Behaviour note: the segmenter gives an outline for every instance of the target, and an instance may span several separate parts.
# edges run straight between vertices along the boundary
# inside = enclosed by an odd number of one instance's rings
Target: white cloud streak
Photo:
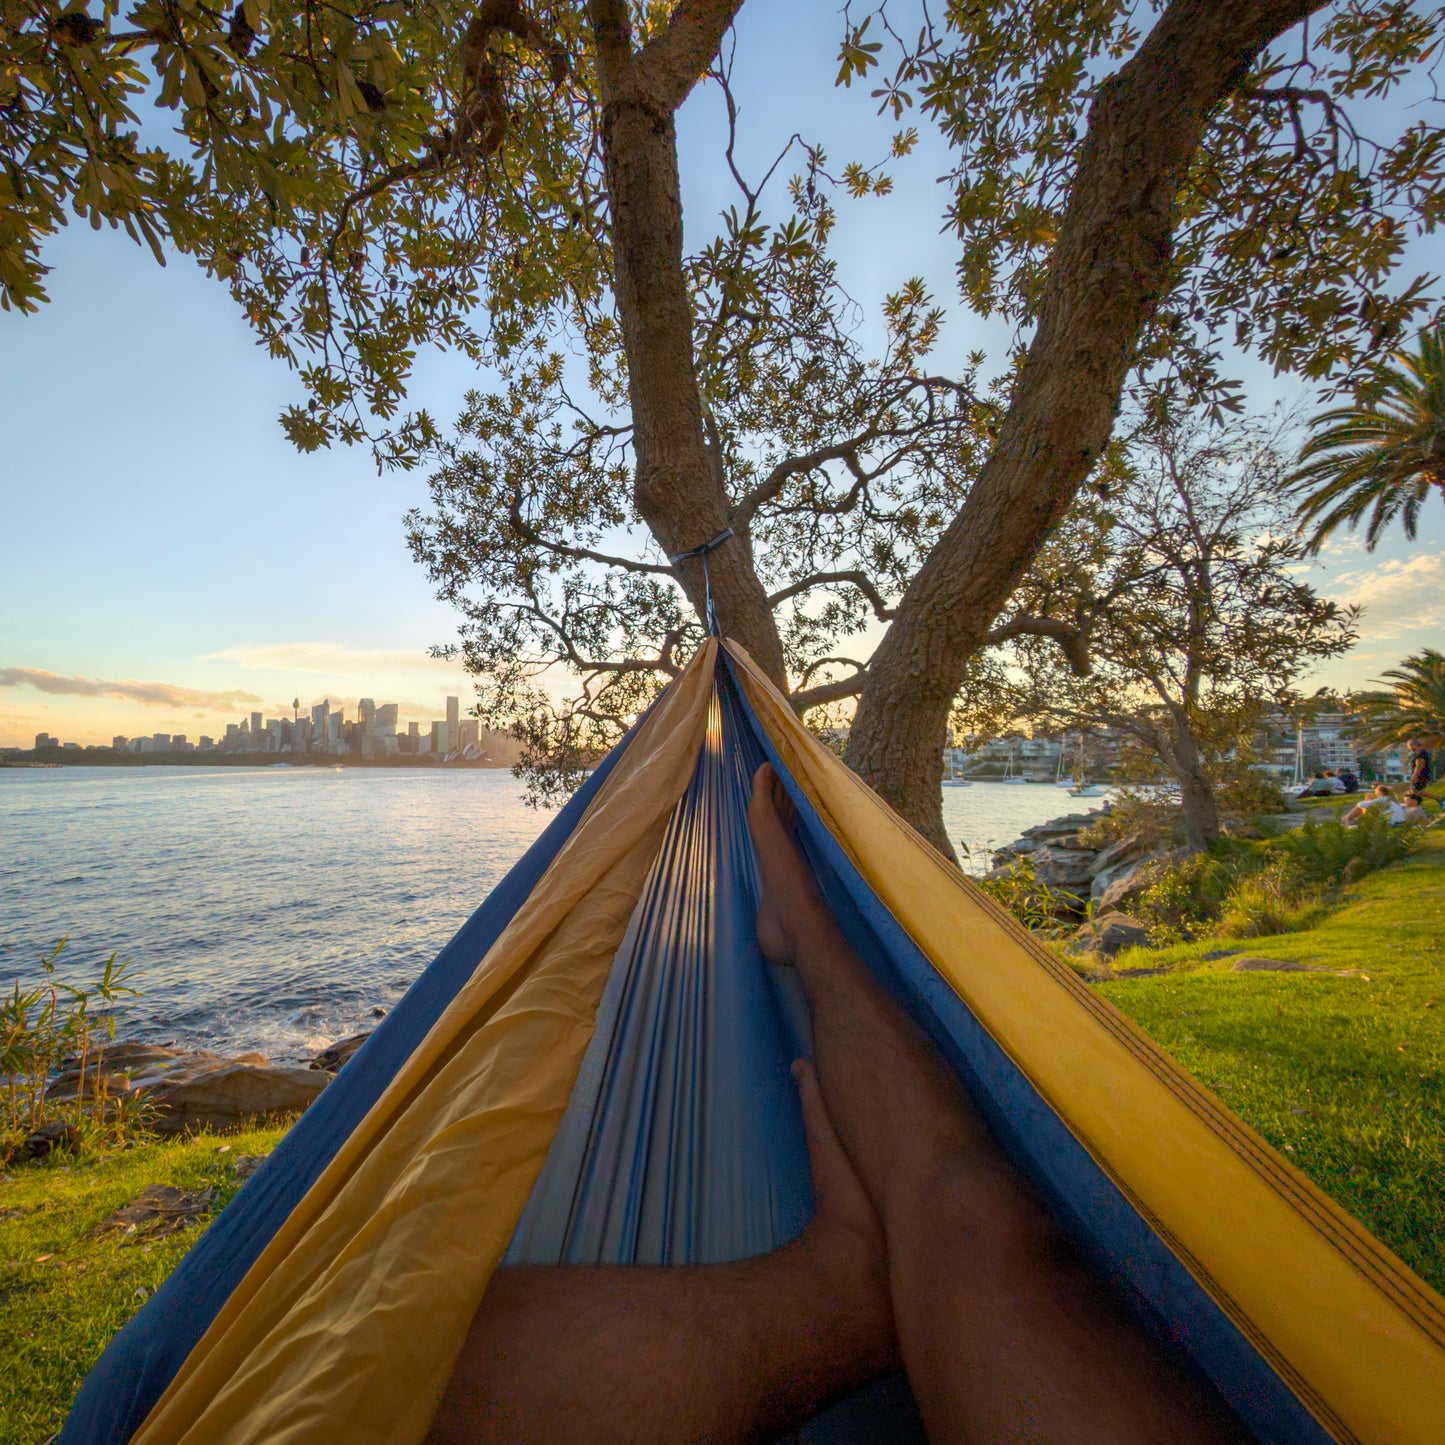
[[[143,682],[131,680],[112,680],[62,675],[40,669],[0,667],[0,688],[31,688],[50,695],[117,699],[134,702],[149,707],[200,708],[209,711],[233,710],[247,704],[261,703],[262,699],[254,693],[238,690],[205,691],[159,682]]]

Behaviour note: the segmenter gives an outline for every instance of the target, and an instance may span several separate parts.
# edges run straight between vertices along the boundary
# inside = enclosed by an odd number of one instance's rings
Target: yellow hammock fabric
[[[539,884],[417,1050],[251,1267],[133,1438],[142,1445],[239,1442],[417,1442],[424,1436],[469,1324],[516,1227],[572,1092],[609,970],[708,730],[718,643],[708,642],[647,718]],[[1445,1435],[1445,1302],[934,851],[802,727],[788,705],[739,648],[726,643],[741,690],[785,766],[878,899],[1143,1218],[1335,1440],[1436,1445]]]

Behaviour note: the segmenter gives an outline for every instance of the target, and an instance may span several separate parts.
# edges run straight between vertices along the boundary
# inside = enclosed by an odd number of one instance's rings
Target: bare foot
[[[770,764],[765,763],[755,772],[748,812],[748,823],[764,886],[756,926],[760,949],[765,957],[776,963],[796,963],[800,948],[834,925],[814,879],[790,835],[797,816],[790,798]]]
[[[812,1064],[799,1058],[791,1068],[798,1085],[807,1140],[816,1213],[800,1241],[819,1263],[828,1295],[839,1317],[845,1319],[873,1373],[897,1364],[898,1350],[892,1315],[884,1233],[875,1210],[835,1132]]]

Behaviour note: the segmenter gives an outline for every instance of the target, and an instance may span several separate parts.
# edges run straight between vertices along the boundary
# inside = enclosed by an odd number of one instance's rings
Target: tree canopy
[[[1441,130],[1428,106],[1381,135],[1373,101],[1426,72],[1445,29],[1445,15],[1402,0],[1157,0],[991,0],[928,12],[898,5],[846,18],[839,79],[870,85],[885,114],[876,154],[833,167],[815,139],[786,144],[771,183],[733,169],[738,197],[713,236],[684,256],[675,113],[699,82],[729,87],[729,28],[744,0],[494,0],[326,7],[309,0],[246,0],[228,12],[194,0],[95,5],[16,0],[6,7],[0,87],[0,275],[8,305],[42,299],[41,245],[70,209],[195,256],[231,288],[272,353],[298,367],[304,394],[283,420],[300,447],[370,438],[382,461],[408,465],[437,449],[432,507],[411,518],[413,546],[463,612],[463,648],[496,719],[524,721],[560,757],[616,731],[701,635],[702,564],[669,560],[732,528],[710,561],[719,621],[804,708],[857,700],[848,760],[912,821],[939,840],[938,755],[953,698],[1019,579],[1104,453],[1126,385],[1148,406],[1234,407],[1226,344],[1335,385],[1353,384],[1380,348],[1429,311],[1429,283],[1402,266],[1406,239],[1439,223]],[[963,301],[1016,322],[1019,352],[997,378],[980,377],[981,358],[939,363],[943,307],[918,281],[900,276],[886,305],[887,343],[876,355],[860,344],[828,247],[845,194],[887,194],[889,165],[917,143],[908,111],[941,128],[958,160],[939,204],[958,234]],[[432,341],[457,348],[501,378],[472,399],[454,437],[404,400],[415,349]],[[559,708],[537,690],[536,671],[549,664],[574,673],[579,702]]]
[[[1113,457],[1108,497],[1086,493],[1046,545],[1010,603],[1010,612],[1056,616],[1075,628],[1070,667],[1059,650],[1028,634],[1006,642],[1009,682],[1003,694],[993,681],[981,704],[1053,727],[1111,727],[1154,756],[1181,787],[1188,844],[1197,849],[1219,834],[1213,785],[1218,762],[1243,744],[1265,713],[1292,703],[1295,681],[1354,643],[1357,614],[1320,597],[1295,571],[1303,550],[1293,533],[1284,485],[1287,463],[1268,427],[1237,421],[1222,426],[1190,417],[1147,424]],[[1009,612],[998,630],[1007,635]]]
[[[1445,328],[1421,332],[1416,350],[1400,349],[1376,370],[1362,399],[1350,405],[1328,409],[1314,418],[1291,480],[1302,526],[1310,529],[1310,546],[1316,552],[1335,531],[1365,524],[1366,548],[1372,551],[1388,526],[1398,518],[1408,540],[1415,540],[1420,512],[1433,491],[1445,502]]]
[[[1355,694],[1348,700],[1352,712],[1351,733],[1367,750],[1380,751],[1416,738],[1430,748],[1445,748],[1445,655],[1435,649],[1427,649],[1406,659],[1396,668],[1387,670],[1380,680],[1384,688]]]

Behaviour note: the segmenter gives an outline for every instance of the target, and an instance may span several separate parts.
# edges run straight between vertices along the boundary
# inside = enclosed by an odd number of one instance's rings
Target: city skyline
[[[33,750],[92,751],[108,749],[113,753],[181,755],[205,753],[379,758],[429,755],[514,763],[521,749],[508,733],[491,730],[473,716],[462,717],[459,695],[445,698],[445,718],[401,718],[400,705],[366,696],[356,699],[354,721],[346,718],[347,707],[328,697],[302,708],[299,695],[292,700],[289,714],[267,717],[264,710],[252,710],[237,722],[227,722],[223,732],[196,734],[157,731],[132,737],[115,733],[108,743],[87,743],[42,731],[33,737]],[[4,744],[0,750],[14,752],[27,750]]]

